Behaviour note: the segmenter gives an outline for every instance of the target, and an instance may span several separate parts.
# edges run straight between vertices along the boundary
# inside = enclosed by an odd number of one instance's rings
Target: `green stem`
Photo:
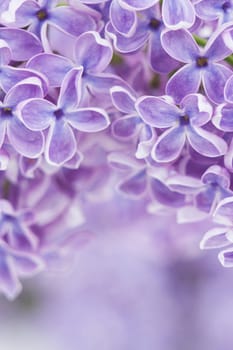
[[[198,36],[195,35],[193,36],[196,42],[199,46],[204,47],[206,45],[207,41],[206,39],[201,38]],[[229,64],[232,66],[233,66],[233,55],[229,55],[231,56],[226,57],[224,60]]]
[[[207,41],[207,40],[196,35],[193,35],[194,38],[196,42],[199,46],[204,47],[206,45]]]

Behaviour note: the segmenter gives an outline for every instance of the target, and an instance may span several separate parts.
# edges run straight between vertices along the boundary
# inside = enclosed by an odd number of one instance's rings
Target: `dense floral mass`
[[[211,223],[210,231],[204,232],[200,245],[202,249],[223,248],[218,257],[224,266],[233,266],[233,54],[233,1],[193,0],[67,0],[7,0],[0,3],[0,184],[1,188],[0,211],[0,291],[11,299],[17,296],[21,289],[20,279],[31,276],[57,262],[72,256],[78,248],[92,237],[93,233],[89,228],[84,208],[91,207],[93,202],[103,202],[110,196],[118,196],[119,206],[123,197],[142,203],[141,211],[157,215],[175,215],[182,231],[182,223],[196,222],[208,219]]]

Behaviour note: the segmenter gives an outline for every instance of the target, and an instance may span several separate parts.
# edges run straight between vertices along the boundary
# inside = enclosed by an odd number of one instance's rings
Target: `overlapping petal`
[[[216,112],[212,120],[214,125],[221,130],[228,132],[232,132],[233,130],[233,104],[222,104],[217,107]]]
[[[137,135],[140,127],[141,122],[140,118],[136,115],[128,115],[115,120],[112,124],[112,129],[113,135],[119,138],[126,139],[134,137]]]
[[[224,88],[226,83],[231,76],[232,75],[232,71],[228,68],[220,64],[214,63],[216,64],[209,64],[208,68],[203,71],[203,85],[207,95],[210,100],[217,104],[224,102]]]
[[[124,8],[120,6],[118,0],[114,0],[111,2],[110,9],[110,19],[113,26],[118,32],[126,36],[131,36],[134,32],[136,28],[137,22],[137,17],[135,11],[131,11]]]
[[[174,161],[180,154],[184,146],[186,138],[184,129],[179,127],[175,127],[171,129],[169,129],[162,134],[157,140],[152,150],[151,154],[153,159],[158,162],[162,162],[162,163]]]
[[[73,63],[68,58],[61,56],[53,54],[47,53],[42,53],[32,57],[27,63],[27,67],[31,69],[35,70],[43,74],[48,79],[50,87],[60,87],[63,79],[66,73],[73,68]]]
[[[125,113],[130,113],[134,112],[135,107],[134,106],[136,99],[136,97],[131,94],[131,92],[120,86],[115,86],[111,88],[110,92],[114,106],[119,110]]]
[[[77,149],[77,146],[73,131],[72,130],[68,123],[62,120],[57,121],[59,122],[53,123],[50,127],[49,132],[47,136],[45,151],[45,155],[48,162],[54,165],[59,165],[63,164],[67,161],[72,158],[75,153]]]
[[[26,157],[35,158],[39,156],[43,152],[44,146],[44,139],[43,134],[39,131],[32,131],[26,128],[23,123],[15,118],[10,121],[7,125],[7,134],[10,142],[13,147],[21,154]]]
[[[175,101],[179,103],[185,96],[192,93],[196,93],[198,91],[201,81],[201,71],[196,69],[195,68],[195,64],[188,64],[176,72],[169,80],[166,86],[166,93],[174,98]],[[212,75],[209,79],[209,80],[212,79]],[[210,89],[212,91],[211,86]]]
[[[161,41],[164,48],[170,56],[179,61],[186,63],[190,63],[194,61],[200,54],[200,50],[194,39],[189,31],[184,29],[181,29],[177,30],[168,30],[162,33],[161,37]]]
[[[178,62],[167,53],[164,49],[161,43],[161,30],[156,30],[158,31],[152,31],[149,40],[149,48],[148,53],[150,61],[151,66],[153,70],[159,73],[168,73],[170,72],[178,66]]]
[[[74,57],[75,61],[78,65],[82,65],[84,67],[84,71],[91,74],[99,73],[103,71],[109,64],[112,58],[112,54],[113,54],[111,46],[107,40],[101,38],[98,32],[90,31],[83,34],[79,36],[76,42],[74,52]]]
[[[83,71],[83,67],[77,67],[79,68],[74,68],[67,73],[64,78],[61,85],[60,92],[58,99],[57,104],[58,107],[65,110],[67,109],[71,110],[76,108],[79,104],[81,97],[81,79]]]

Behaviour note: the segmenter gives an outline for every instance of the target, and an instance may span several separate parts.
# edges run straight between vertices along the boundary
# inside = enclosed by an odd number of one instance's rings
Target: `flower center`
[[[57,120],[61,119],[62,118],[64,114],[62,109],[56,109],[58,110],[54,111],[54,114]]]
[[[179,121],[181,126],[189,125],[190,120],[188,115],[182,115],[181,117],[180,115]]]
[[[46,10],[44,9],[39,10],[36,14],[36,15],[39,21],[41,21],[45,20],[48,16],[48,14]]]
[[[223,3],[222,8],[223,11],[226,12],[231,8],[231,4],[230,1],[227,1]]]
[[[2,115],[5,119],[6,118],[12,117],[12,108],[8,107],[4,107],[3,109],[2,107]]]
[[[161,22],[155,18],[151,18],[149,23],[149,27],[153,30],[157,30],[160,26],[161,24]]]
[[[198,67],[203,68],[201,67],[206,67],[208,64],[208,58],[206,57],[199,57],[196,59],[196,63]]]

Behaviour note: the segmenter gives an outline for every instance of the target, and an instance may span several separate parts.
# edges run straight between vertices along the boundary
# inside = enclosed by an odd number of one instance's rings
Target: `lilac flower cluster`
[[[131,200],[141,201],[144,212],[159,215],[175,215],[179,224],[207,219],[213,224],[201,242],[201,248],[220,248],[233,244],[233,55],[233,1],[193,0],[23,0],[5,0],[0,5],[0,183],[1,190],[0,209],[0,290],[9,298],[14,298],[21,289],[20,278],[30,276],[71,255],[92,236],[88,223],[90,219],[85,211],[94,202],[104,202],[113,196],[121,195]],[[233,247],[219,253],[220,260],[224,266],[233,266]]]

